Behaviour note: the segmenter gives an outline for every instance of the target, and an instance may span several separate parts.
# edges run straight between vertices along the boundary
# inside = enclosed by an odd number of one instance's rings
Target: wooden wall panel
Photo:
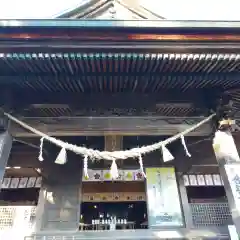
[[[107,192],[145,192],[145,183],[143,182],[113,182],[115,183],[109,182],[102,182],[104,183],[98,182],[86,182],[82,183],[82,193],[93,193],[98,192],[96,193]]]

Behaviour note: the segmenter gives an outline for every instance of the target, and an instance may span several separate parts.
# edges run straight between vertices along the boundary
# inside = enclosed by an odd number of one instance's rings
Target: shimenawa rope
[[[134,148],[129,150],[119,151],[108,152],[110,151],[102,151],[86,148],[87,147],[78,146],[59,140],[35,129],[30,126],[7,113],[3,114],[8,117],[8,118],[22,127],[37,135],[50,142],[66,150],[70,150],[77,154],[83,155],[85,157],[87,156],[89,159],[98,160],[103,159],[112,161],[117,160],[131,158],[139,158],[139,156],[152,152],[180,138],[182,139],[184,135],[188,134],[189,132],[193,131],[199,127],[212,119],[216,114],[213,114],[203,120],[190,128],[167,139],[151,145]],[[186,144],[184,147],[186,152]],[[85,158],[85,165],[87,160]],[[191,155],[188,153],[187,151],[187,155]]]

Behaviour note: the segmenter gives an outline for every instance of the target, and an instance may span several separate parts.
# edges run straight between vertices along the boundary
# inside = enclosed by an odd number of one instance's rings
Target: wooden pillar
[[[105,151],[117,151],[122,149],[122,145],[123,137],[119,135],[107,135],[109,136],[105,136]]]
[[[43,174],[44,178],[42,187],[40,191],[39,201],[37,211],[36,231],[75,231],[78,229],[80,217],[81,197],[82,168],[81,157],[77,157],[69,160],[66,164],[62,165],[55,164],[53,161],[43,160]]]
[[[12,144],[13,140],[11,135],[10,135],[8,131],[4,132],[5,133],[0,134],[0,191],[1,189],[2,183],[7,165],[10,154],[12,148]]]
[[[240,160],[238,152],[232,135],[230,131],[218,131],[221,135],[221,141],[213,144],[215,155],[219,165],[219,169],[222,179],[228,200],[229,205],[232,215],[233,221],[237,231],[237,232],[240,237]]]
[[[123,136],[117,135],[108,135],[106,136],[105,137],[105,151],[111,151],[109,152],[116,151],[122,150],[123,144]],[[108,161],[105,161],[104,164],[105,167],[109,168],[109,164],[112,164]],[[121,160],[119,161],[118,162],[119,165],[123,165],[122,161]]]
[[[184,183],[183,174],[181,173],[179,173],[177,174],[178,178],[178,184],[180,197],[182,205],[182,209],[184,217],[185,223],[185,227],[188,229],[192,229],[193,227],[193,222],[191,209],[190,205],[188,201],[187,191],[185,186]]]

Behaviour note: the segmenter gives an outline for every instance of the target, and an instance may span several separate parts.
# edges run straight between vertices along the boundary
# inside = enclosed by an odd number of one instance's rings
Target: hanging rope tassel
[[[185,152],[188,157],[191,157],[191,155],[188,150],[186,145],[184,135],[181,135],[181,142],[184,148]]]
[[[88,170],[88,157],[89,156],[85,155],[84,160],[84,164],[83,168],[84,172],[84,177],[87,179],[89,179]]]
[[[142,156],[143,155],[139,154],[139,163],[141,172],[144,178],[146,178],[146,175],[144,171],[143,164]]]
[[[166,147],[165,145],[162,145],[162,151],[163,157],[163,161],[166,162],[173,160],[174,158],[172,154],[170,152]]]
[[[64,148],[62,148],[55,161],[56,164],[61,164],[62,165],[66,163],[67,161],[67,156],[66,149]]]
[[[43,143],[44,139],[43,136],[40,140],[40,148],[38,160],[41,161],[43,161],[44,160],[43,155]]]
[[[112,179],[117,179],[119,177],[117,163],[116,165],[116,160],[113,160],[112,163],[111,167],[110,172]]]

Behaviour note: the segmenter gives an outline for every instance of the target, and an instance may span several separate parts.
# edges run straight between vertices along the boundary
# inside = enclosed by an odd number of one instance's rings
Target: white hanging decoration
[[[162,145],[162,151],[163,157],[163,161],[166,162],[173,160],[174,158],[172,154],[170,152],[166,147],[165,145]]]
[[[62,165],[66,163],[67,161],[67,156],[66,149],[64,148],[62,148],[57,157],[55,161],[56,164],[61,164]]]
[[[146,178],[146,175],[143,168],[143,163],[142,156],[143,155],[139,154],[139,163],[141,172],[144,178]]]
[[[188,157],[191,157],[191,155],[188,150],[186,144],[185,140],[184,135],[181,135],[181,142],[184,148],[185,152]]]
[[[110,172],[112,179],[117,179],[119,177],[117,163],[116,165],[116,160],[112,160],[112,164],[111,167]]]
[[[239,155],[235,144],[234,141],[232,134],[228,133],[230,132],[219,131],[220,130],[216,131],[213,141],[213,146],[215,154],[216,155],[218,160],[224,159],[231,162],[232,161],[236,161],[236,159],[239,159]]]
[[[84,164],[83,168],[84,172],[84,176],[87,180],[89,178],[88,171],[88,157],[89,156],[85,155],[84,160]]]
[[[43,161],[44,160],[43,155],[43,142],[44,138],[42,137],[40,140],[40,147],[38,160],[41,161]]]
[[[180,138],[182,134],[185,135],[193,131],[199,127],[212,119],[216,114],[214,113],[201,121],[180,133],[177,134],[164,140],[147,146],[143,146],[137,149],[133,148],[129,150],[121,151],[115,151],[111,152],[107,151],[101,151],[87,148],[82,146],[78,146],[55,138],[48,135],[36,129],[5,112],[4,111],[4,115],[8,117],[12,121],[19,125],[25,129],[37,135],[42,137],[46,140],[64,149],[62,149],[56,161],[57,161],[60,156],[63,159],[59,162],[62,164],[66,162],[66,150],[72,151],[77,154],[85,156],[86,155],[92,159],[100,160],[103,159],[110,161],[113,161],[112,167],[115,168],[115,174],[117,170],[116,162],[113,160],[118,159],[123,160],[129,158],[135,158],[139,156],[139,154],[146,154],[157,150],[162,148],[163,155],[163,159],[165,162],[175,159],[165,146]],[[40,146],[40,153],[39,160],[43,160],[41,153],[42,149]]]

